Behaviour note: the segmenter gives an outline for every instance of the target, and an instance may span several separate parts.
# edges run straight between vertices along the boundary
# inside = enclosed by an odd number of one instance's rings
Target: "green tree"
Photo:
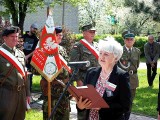
[[[22,31],[23,31],[24,19],[25,21],[26,13],[28,12],[32,12],[36,11],[36,7],[34,6],[41,6],[41,7],[45,4],[41,1],[37,0],[2,0],[1,3],[2,7],[3,5],[5,9],[5,11],[1,11],[0,13],[2,16],[5,15],[11,15],[12,20],[13,24],[14,25],[19,26]]]
[[[157,30],[158,25],[159,27],[159,23],[156,23],[160,20],[159,13],[158,9],[160,8],[159,5],[158,0],[149,1],[141,0],[142,1],[138,0],[124,0],[124,7],[126,7],[130,8],[130,14],[128,15],[127,16],[125,20],[125,26],[129,29],[133,29],[137,35],[141,34],[145,34],[150,33],[149,30],[150,31],[152,32],[151,33],[155,33]],[[151,24],[148,24],[149,23]]]
[[[87,1],[79,7],[80,22],[80,26],[89,23],[87,24],[92,23],[95,27],[96,25],[96,23],[98,19],[100,19],[101,14],[102,16],[102,12],[104,8],[105,1],[103,0],[89,0]]]
[[[3,7],[4,5],[5,10],[4,11],[0,11],[0,15],[11,15],[12,20],[13,24],[14,25],[19,26],[23,33],[23,27],[26,15],[26,13],[36,12],[37,7],[42,7],[43,9],[44,5],[44,1],[42,0],[1,0],[0,3]],[[53,0],[53,3],[50,5],[54,6],[55,3],[62,4],[64,2],[71,3],[72,5],[76,5],[81,2],[86,1],[84,0]]]

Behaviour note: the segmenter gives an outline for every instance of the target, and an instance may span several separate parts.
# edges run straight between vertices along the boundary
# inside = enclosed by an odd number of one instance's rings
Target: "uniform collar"
[[[127,48],[126,46],[126,44],[125,47],[127,50],[128,52],[129,50],[128,46]],[[132,52],[133,47],[129,48],[131,49]]]

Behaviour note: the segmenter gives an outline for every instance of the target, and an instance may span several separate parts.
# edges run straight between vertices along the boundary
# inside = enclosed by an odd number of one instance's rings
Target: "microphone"
[[[79,68],[85,66],[85,67],[89,67],[90,66],[90,62],[88,61],[79,61],[75,62],[68,62],[68,66],[73,67],[78,67]]]

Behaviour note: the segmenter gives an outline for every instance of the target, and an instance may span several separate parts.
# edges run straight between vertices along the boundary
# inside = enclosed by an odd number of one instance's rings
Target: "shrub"
[[[147,37],[137,37],[139,36],[135,37],[136,42],[135,42],[134,46],[140,49],[141,53],[141,56],[144,56],[144,45],[147,41]]]

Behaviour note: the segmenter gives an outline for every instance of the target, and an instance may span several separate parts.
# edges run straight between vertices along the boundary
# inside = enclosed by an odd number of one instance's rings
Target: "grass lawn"
[[[26,113],[26,117],[25,120],[43,120],[43,118],[42,111],[37,110],[33,109],[31,110],[30,111]]]
[[[157,116],[157,109],[156,111],[157,105],[157,98],[159,87],[159,77],[160,69],[158,69],[157,75],[154,81],[154,86],[153,88],[149,87],[148,88],[147,77],[146,69],[140,69],[142,70],[138,70],[139,82],[139,86],[136,93],[136,97],[135,97],[132,111],[136,113],[141,114],[148,116],[151,116],[156,118]]]
[[[26,114],[26,116],[25,120],[43,120],[42,110],[34,109],[29,110]],[[34,76],[33,79],[33,91],[36,92],[40,92],[41,90],[40,89],[40,85],[39,85],[41,77],[39,76]]]
[[[132,112],[133,112],[137,114],[141,114],[146,116],[150,116],[156,118],[157,116],[157,109],[156,111],[157,105],[157,98],[159,87],[159,83],[158,79],[160,71],[160,69],[158,69],[157,75],[154,81],[154,87],[152,88],[148,87],[147,78],[146,69],[140,69],[139,71],[138,69],[139,82],[139,86],[137,90],[136,97],[135,96]],[[28,112],[25,120],[42,120],[42,111],[34,109],[33,109]],[[33,81],[33,91],[40,91],[39,80],[40,82],[40,76],[34,76]]]

